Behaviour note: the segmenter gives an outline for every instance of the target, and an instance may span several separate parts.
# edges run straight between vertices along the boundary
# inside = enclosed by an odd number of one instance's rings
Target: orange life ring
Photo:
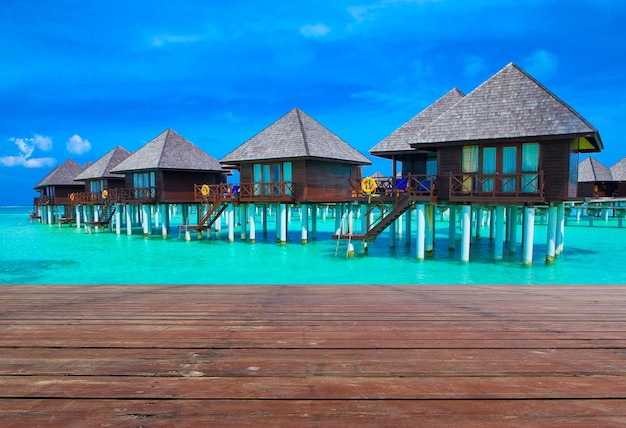
[[[102,195],[101,193],[103,199],[107,199],[108,195],[108,191],[106,189],[102,191]]]
[[[206,198],[210,193],[210,188],[207,184],[203,184],[201,188],[201,190],[202,196]]]
[[[373,177],[367,177],[361,181],[361,187],[364,193],[370,195],[368,194],[372,194],[375,190],[377,186],[377,184]]]
[[[76,194],[72,193],[69,195],[69,199],[72,201],[76,200],[75,199],[75,195]]]

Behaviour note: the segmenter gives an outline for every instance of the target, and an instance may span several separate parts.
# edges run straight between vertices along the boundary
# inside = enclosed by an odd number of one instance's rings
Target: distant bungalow
[[[279,203],[281,214],[278,233],[280,242],[286,242],[286,204],[304,204],[303,213],[303,231],[302,242],[307,242],[308,218],[308,207],[320,203],[345,203],[352,198],[348,184],[350,180],[360,180],[362,166],[372,164],[367,158],[336,135],[298,108],[294,108],[276,121],[221,159],[220,163],[226,168],[240,170],[240,189],[239,202],[244,203]]]
[[[578,172],[578,197],[583,198],[593,198],[614,196],[617,192],[617,183],[613,178],[611,170],[602,163],[591,157],[588,157],[579,163]]]
[[[418,221],[418,258],[423,258],[424,248],[433,247],[431,242],[425,242],[424,229],[431,229],[433,224],[424,224],[427,217],[432,223],[433,215],[428,214],[434,205],[450,206],[450,247],[454,246],[454,230],[456,207],[460,207],[462,218],[462,260],[469,260],[472,207],[479,216],[486,209],[493,212],[492,228],[495,236],[495,259],[502,259],[505,229],[510,251],[514,251],[518,207],[524,207],[524,243],[532,242],[534,206],[546,206],[549,212],[548,245],[547,261],[551,261],[561,249],[564,220],[563,202],[577,198],[578,153],[600,152],[604,148],[598,131],[579,114],[512,62],[466,96],[454,89],[371,149],[371,154],[391,159],[402,162],[403,187],[397,189],[395,176],[391,187],[392,191],[404,193],[403,200],[417,201]],[[433,203],[424,203],[416,191],[434,187]],[[410,209],[410,204],[396,202],[396,208],[388,214],[391,219]],[[532,245],[524,245],[524,263],[532,263]]]
[[[44,177],[38,184],[34,186],[34,190],[39,191],[41,196],[35,198],[34,203],[35,210],[33,216],[41,219],[43,223],[51,224],[55,222],[55,218],[66,217],[71,210],[70,195],[76,192],[81,192],[84,188],[84,184],[73,181],[89,164],[82,166],[71,159],[68,160],[57,166]]]

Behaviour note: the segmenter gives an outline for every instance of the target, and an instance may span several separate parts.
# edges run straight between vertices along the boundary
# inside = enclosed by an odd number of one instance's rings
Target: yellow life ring
[[[367,195],[372,194],[375,190],[377,186],[377,184],[373,177],[367,177],[361,181],[361,187],[364,193],[369,194]]]
[[[75,200],[75,194],[73,193],[72,192],[69,196],[70,200],[73,201]]]
[[[204,184],[201,188],[201,190],[202,196],[206,198],[210,193],[210,189],[208,185],[206,184]]]
[[[103,190],[101,195],[103,199],[107,199],[108,195],[108,191],[106,189],[104,190]]]

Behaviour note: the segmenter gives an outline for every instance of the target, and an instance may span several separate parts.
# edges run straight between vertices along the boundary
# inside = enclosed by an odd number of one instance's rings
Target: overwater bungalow
[[[132,233],[133,224],[141,225],[144,234],[150,234],[152,227],[159,223],[163,234],[168,234],[170,226],[170,205],[182,205],[184,226],[189,224],[189,206],[196,204],[194,188],[196,184],[216,185],[227,181],[227,173],[216,159],[171,129],[167,129],[109,171],[114,174],[123,174],[125,178],[124,188],[109,191],[107,196],[111,202],[117,204],[116,217],[125,212],[127,234]],[[118,218],[116,230],[118,234],[122,221]]]
[[[278,233],[280,242],[286,242],[286,204],[303,204],[303,231],[302,242],[307,242],[308,218],[308,208],[315,209],[316,204],[337,204],[346,203],[351,200],[350,180],[360,180],[362,166],[371,164],[369,159],[314,119],[298,108],[294,108],[286,114],[225,156],[219,161],[225,168],[238,170],[240,175],[239,201],[243,204],[262,204],[264,210],[270,204],[276,204],[281,216]]]
[[[461,214],[462,246],[461,259],[468,262],[471,232],[472,210],[476,213],[477,221],[486,209],[491,215],[491,227],[495,241],[495,259],[502,259],[505,241],[509,242],[509,251],[515,251],[516,228],[519,208],[524,210],[524,263],[532,263],[532,225],[536,207],[546,208],[549,216],[547,261],[552,261],[562,248],[564,202],[577,198],[578,157],[580,153],[598,152],[604,148],[598,131],[577,112],[512,62],[466,96],[454,89],[373,148],[372,154],[402,161],[402,172],[406,182],[394,187],[391,191],[407,194],[387,216],[397,216],[415,205],[418,218],[418,258],[422,258],[431,241],[425,242],[426,219],[432,220],[432,206],[448,207],[450,216],[450,246],[454,248],[456,216],[457,209]],[[433,191],[431,203],[419,199],[419,189]]]
[[[578,164],[578,188],[577,190],[579,198],[600,198],[616,196],[617,192],[617,183],[613,178],[611,170],[606,166],[592,157],[588,157]]]
[[[619,161],[610,167],[611,176],[616,184],[617,188],[616,192],[616,196],[622,198],[626,197],[626,156]]]
[[[68,209],[65,217],[58,219],[59,223],[66,223],[71,224],[76,222],[77,227],[81,228],[81,217],[86,222],[96,224],[105,225],[109,223],[116,207],[109,204],[108,193],[125,187],[125,175],[112,173],[112,169],[132,154],[118,145],[85,169],[73,179],[77,182],[84,183],[81,191],[70,193]],[[100,209],[96,210],[97,205]]]
[[[66,217],[71,210],[72,203],[69,197],[74,193],[84,190],[84,183],[76,183],[75,178],[91,164],[82,166],[71,159],[68,160],[52,169],[33,189],[41,193],[34,201],[34,211],[31,217],[41,219],[42,223],[50,224],[54,223],[57,218]]]

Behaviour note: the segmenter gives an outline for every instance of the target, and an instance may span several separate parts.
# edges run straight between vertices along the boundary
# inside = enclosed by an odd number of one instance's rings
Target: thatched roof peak
[[[115,167],[111,172],[116,173],[123,173],[135,171],[160,170],[210,171],[223,172],[221,166],[217,160],[204,151],[193,144],[171,129],[168,128]]]
[[[78,184],[74,182],[75,177],[79,175],[84,169],[90,165],[89,163],[84,166],[80,165],[72,159],[69,159],[52,169],[33,189],[38,189],[50,186],[74,186]]]
[[[118,174],[112,173],[110,171],[131,155],[132,154],[120,146],[118,146],[111,150],[77,176],[74,180],[76,181],[80,181],[109,178],[123,178],[124,174]]]
[[[271,160],[294,158],[314,158],[339,161],[360,165],[368,165],[372,163],[363,155],[314,119],[298,108],[294,108],[276,121],[235,149],[219,161],[223,164],[236,164],[264,160]]]
[[[609,181],[613,181],[614,179],[609,168],[597,160],[591,157],[588,157],[578,164],[578,182],[590,182]]]

